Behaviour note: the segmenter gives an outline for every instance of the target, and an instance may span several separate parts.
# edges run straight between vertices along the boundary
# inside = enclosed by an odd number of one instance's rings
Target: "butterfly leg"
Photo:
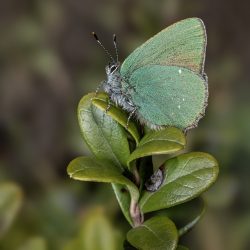
[[[94,98],[95,96],[96,98],[96,94],[97,95],[99,91],[103,86],[106,82],[107,81],[102,81],[98,86],[95,92]]]
[[[103,86],[106,82],[107,81],[102,81],[98,86],[93,97],[92,96],[91,101],[96,97],[101,87],[103,87]]]
[[[128,117],[126,125],[126,129],[128,129],[129,123],[132,117],[135,113],[137,110],[136,106],[131,112]]]
[[[105,110],[106,113],[110,110],[111,106],[111,98],[109,96],[108,100],[108,104]]]

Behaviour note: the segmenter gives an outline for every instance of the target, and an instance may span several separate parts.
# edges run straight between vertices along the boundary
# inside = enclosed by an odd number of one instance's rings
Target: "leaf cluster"
[[[178,228],[171,219],[171,208],[194,199],[209,188],[216,180],[218,173],[218,164],[214,157],[206,153],[196,152],[181,154],[176,154],[185,148],[186,140],[184,133],[179,129],[170,127],[157,131],[144,130],[132,120],[126,129],[127,115],[123,110],[113,106],[107,111],[108,101],[108,95],[101,93],[97,95],[91,93],[82,98],[78,107],[78,119],[82,135],[84,140],[93,154],[93,157],[80,156],[70,162],[67,169],[69,176],[74,179],[84,181],[91,181],[111,183],[118,202],[125,217],[132,227],[127,234],[125,245],[138,249],[187,249],[178,245],[178,238],[188,231],[197,223],[204,211],[204,204],[202,203],[199,213],[183,226]],[[163,177],[160,187],[154,192],[147,190],[145,184],[156,170],[160,170]],[[159,166],[153,166],[152,156],[161,154],[167,155],[175,154]]]

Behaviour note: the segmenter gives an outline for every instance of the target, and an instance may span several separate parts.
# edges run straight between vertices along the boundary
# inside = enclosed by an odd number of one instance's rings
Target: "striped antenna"
[[[117,38],[115,34],[113,34],[113,41],[115,49],[116,55],[116,59],[118,63],[118,53],[117,42]]]
[[[92,32],[92,34],[99,45],[103,48],[105,52],[112,61],[115,62],[114,58],[113,58],[109,52],[100,41],[98,37],[95,32]]]

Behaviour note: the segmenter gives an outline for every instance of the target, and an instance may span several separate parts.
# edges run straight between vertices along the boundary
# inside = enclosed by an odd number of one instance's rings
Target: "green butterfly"
[[[118,60],[116,41],[116,37],[114,35],[114,43],[116,51],[116,61],[108,52],[100,42],[96,35],[94,35],[98,43],[101,45],[112,60],[106,68],[107,80],[102,82],[104,90],[113,102],[129,113],[128,123],[132,115],[142,123],[153,129],[157,129],[168,126],[172,126],[185,130],[196,127],[198,122],[204,114],[207,105],[208,93],[208,89],[207,78],[204,72],[204,67],[206,47],[207,41],[205,27],[201,19],[197,18],[188,18],[172,25],[163,30],[148,40],[129,55],[121,66]]]

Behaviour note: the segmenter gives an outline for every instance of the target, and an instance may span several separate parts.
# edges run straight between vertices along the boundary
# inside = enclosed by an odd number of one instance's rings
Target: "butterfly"
[[[207,40],[206,32],[204,24],[202,20],[198,18],[188,18],[173,24],[160,32],[148,40],[129,55],[121,65],[118,59],[116,36],[114,35],[113,40],[116,52],[116,61],[104,47],[95,33],[93,33],[97,41],[111,58],[111,62],[106,67],[106,71],[107,79],[101,83],[104,90],[108,95],[110,100],[129,113],[127,125],[129,124],[129,120],[134,117],[141,123],[152,129],[158,129],[170,126],[176,127],[185,131],[197,126],[198,122],[204,115],[207,104],[208,94],[208,88],[207,77],[204,72],[204,68]]]

